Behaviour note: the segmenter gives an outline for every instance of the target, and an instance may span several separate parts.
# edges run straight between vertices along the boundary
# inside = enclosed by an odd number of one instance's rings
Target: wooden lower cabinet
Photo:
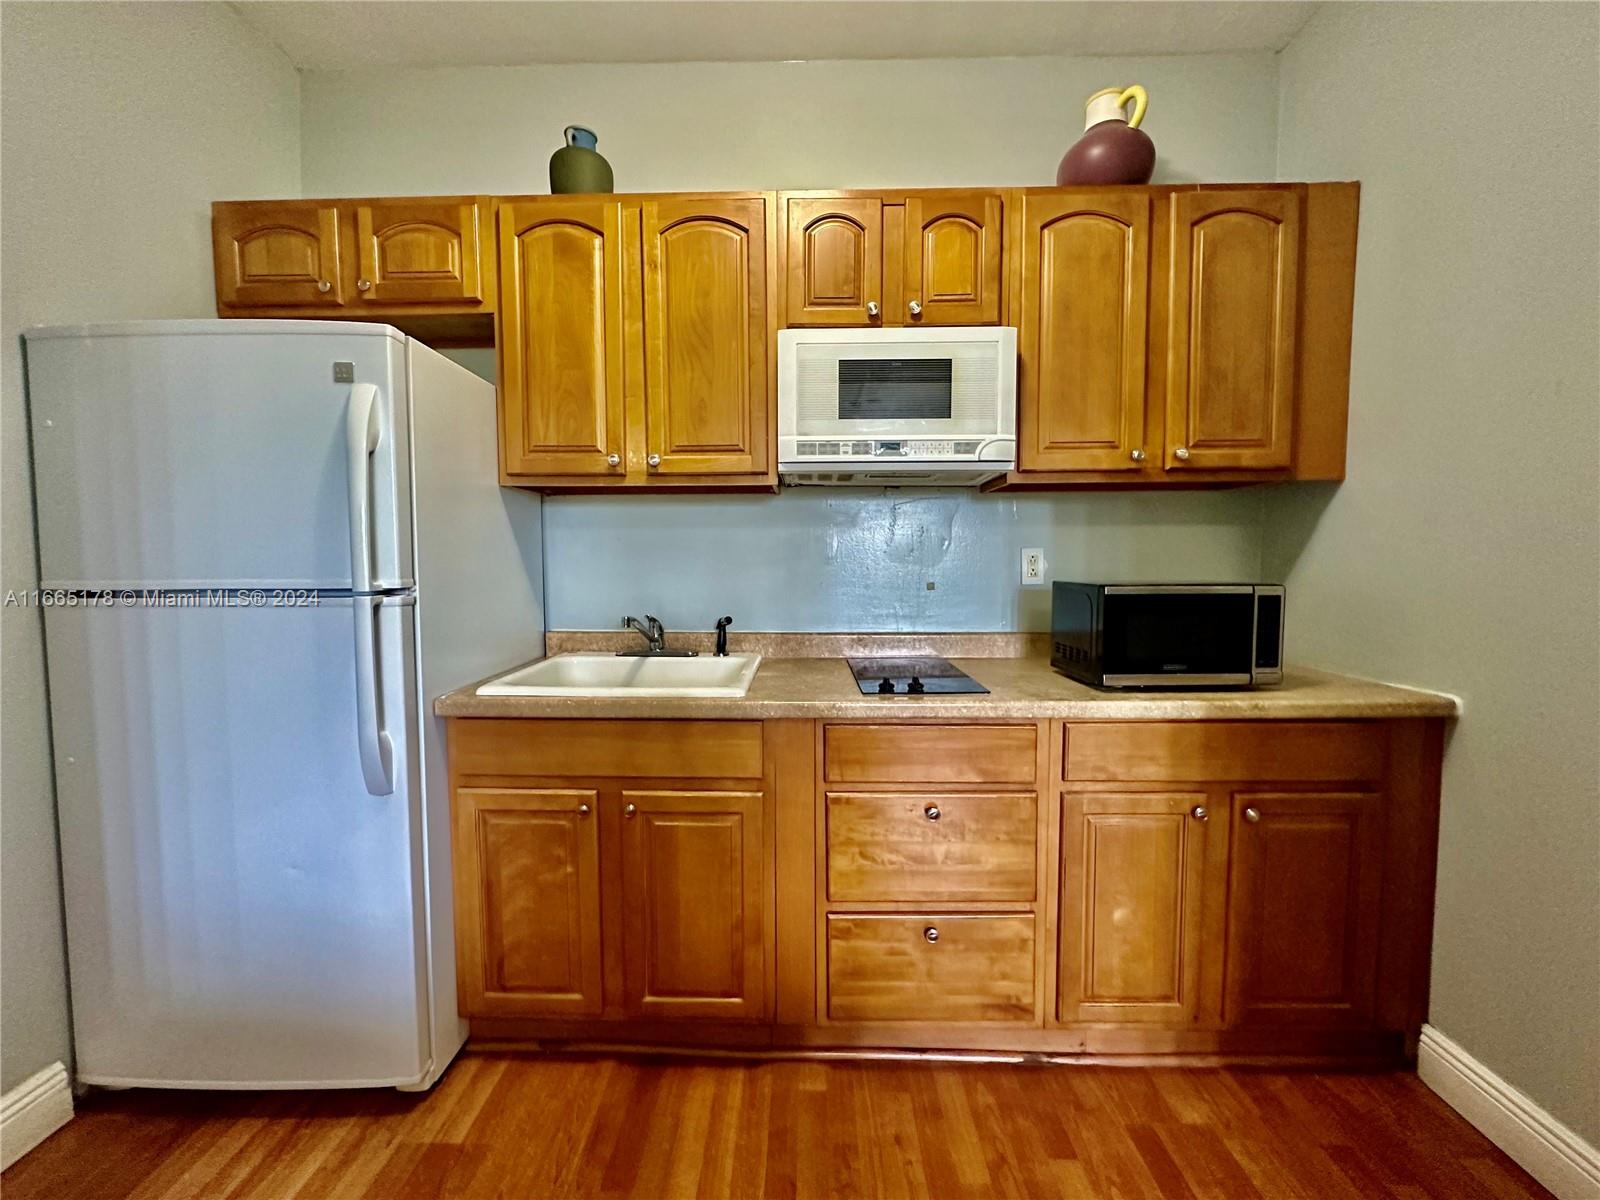
[[[1226,1019],[1231,1026],[1358,1028],[1369,1023],[1373,1010],[1382,864],[1381,796],[1368,792],[1289,793],[1242,791],[1233,796],[1233,838],[1227,949]]]
[[[765,954],[763,916],[767,873],[764,869],[763,798],[762,792],[661,791],[624,791],[621,882],[627,1010],[648,1017],[749,1018],[763,1015]]]
[[[772,948],[770,792],[763,777],[759,722],[527,722],[492,720],[450,723],[459,1010],[467,1018],[564,1018],[743,1021],[767,1016]],[[745,781],[725,777],[727,769],[752,772]],[[584,775],[564,781],[562,768]],[[596,777],[597,767],[619,775]]]
[[[601,1012],[601,910],[599,869],[598,794],[592,789],[522,788],[461,788],[456,792],[455,823],[459,993],[463,1012],[518,1016],[593,1016]]]
[[[1425,1010],[1442,720],[1288,722],[482,721],[451,721],[460,1004],[477,1037],[751,1046],[944,1048],[1073,1054],[1394,1061],[1413,1048]]]
[[[1206,791],[1062,793],[1062,853],[1057,1017],[1064,1023],[1159,1023],[1188,1026],[1202,1017],[1202,964],[1207,955],[1207,918],[1216,916],[1225,898],[1227,823],[1213,814]]]

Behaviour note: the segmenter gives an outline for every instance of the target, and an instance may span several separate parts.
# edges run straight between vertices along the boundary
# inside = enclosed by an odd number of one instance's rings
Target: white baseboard
[[[1418,1054],[1418,1072],[1421,1080],[1530,1174],[1562,1200],[1593,1200],[1600,1195],[1600,1152],[1432,1025],[1423,1025]]]
[[[55,1062],[0,1096],[0,1170],[6,1169],[70,1120],[73,1115],[72,1095],[66,1070],[62,1062]]]

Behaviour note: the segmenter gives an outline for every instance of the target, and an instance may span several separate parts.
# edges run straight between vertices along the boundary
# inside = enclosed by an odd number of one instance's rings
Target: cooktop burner
[[[965,694],[987,693],[988,689],[954,666],[946,658],[932,656],[848,658],[847,662],[862,694],[873,695]]]

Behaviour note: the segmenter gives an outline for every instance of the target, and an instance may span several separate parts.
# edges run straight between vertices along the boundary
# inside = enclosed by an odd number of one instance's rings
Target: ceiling
[[[1279,50],[1298,32],[1318,5],[1308,0],[1117,0],[617,0],[237,0],[231,7],[283,50],[297,67],[307,70],[612,62],[758,61],[1061,55],[1138,56]]]

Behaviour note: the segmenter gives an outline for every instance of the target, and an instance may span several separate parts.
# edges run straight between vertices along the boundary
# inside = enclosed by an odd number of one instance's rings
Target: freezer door
[[[421,892],[420,792],[410,598],[346,599],[306,607],[52,607],[46,616],[64,884],[78,1076],[86,1083],[217,1088],[410,1085],[427,1075],[431,1053]],[[361,748],[370,724],[392,747],[388,790],[375,784]],[[354,638],[372,637],[373,704],[361,705]]]
[[[325,322],[199,321],[146,323],[29,332],[26,345],[43,581],[48,588],[298,587],[346,589],[406,587],[411,584],[409,438],[404,336],[382,325],[347,327]]]

